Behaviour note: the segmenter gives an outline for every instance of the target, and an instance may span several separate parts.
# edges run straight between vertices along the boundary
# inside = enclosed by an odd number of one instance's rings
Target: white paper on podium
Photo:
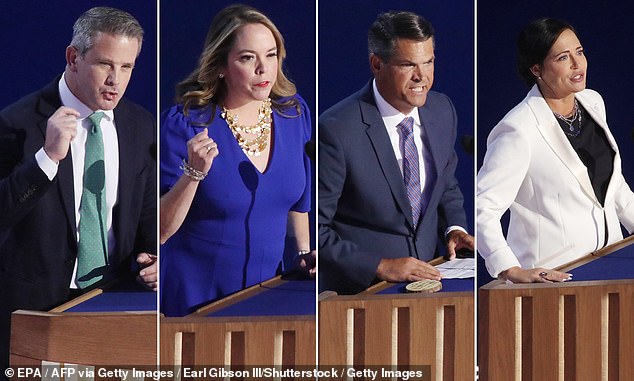
[[[436,267],[440,272],[443,279],[462,278],[468,278],[475,277],[475,258],[465,258],[463,259],[455,259],[451,261],[448,261],[436,266]]]

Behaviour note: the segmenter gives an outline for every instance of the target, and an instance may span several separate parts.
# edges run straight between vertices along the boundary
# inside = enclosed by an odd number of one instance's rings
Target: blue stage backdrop
[[[110,6],[127,11],[137,18],[146,32],[141,53],[136,62],[131,81],[126,92],[127,97],[156,114],[157,69],[156,60],[156,45],[157,31],[155,2],[147,1],[105,0],[101,1],[87,0],[81,2],[68,0],[50,1],[28,1],[11,2],[10,6],[5,6],[0,13],[0,23],[2,27],[2,38],[0,38],[0,50],[4,57],[0,62],[0,70],[4,90],[0,93],[0,109],[14,102],[25,95],[38,90],[63,73],[65,66],[65,50],[72,38],[72,26],[81,13],[95,6]]]
[[[319,101],[318,109],[320,113],[365,85],[372,76],[369,65],[367,45],[367,31],[379,13],[395,10],[411,11],[421,15],[431,22],[435,30],[435,77],[432,89],[447,94],[454,102],[458,115],[458,141],[466,135],[474,136],[474,10],[472,1],[449,2],[437,1],[411,1],[401,0],[383,1],[351,0],[343,1],[321,0],[319,4]],[[456,146],[459,159],[457,176],[464,195],[470,233],[473,233],[474,160],[472,155],[465,152],[458,142]]]
[[[606,106],[608,123],[621,151],[624,175],[630,186],[634,185],[634,163],[632,159],[634,116],[630,97],[634,81],[629,74],[628,65],[633,57],[631,34],[625,26],[629,25],[634,6],[628,2],[615,2],[582,0],[533,3],[529,2],[479,0],[478,5],[478,82],[477,97],[478,117],[477,152],[479,169],[486,151],[486,139],[491,130],[507,112],[524,98],[529,89],[520,78],[516,71],[516,40],[522,28],[531,21],[543,17],[561,18],[572,24],[576,29],[588,60],[587,87],[596,90],[603,96]],[[482,262],[478,272],[482,281],[488,276]]]
[[[270,18],[284,37],[287,57],[284,63],[284,72],[296,85],[298,93],[305,99],[311,112],[313,123],[313,139],[315,139],[316,113],[315,109],[316,89],[316,69],[315,2],[311,0],[294,1],[290,0],[262,1],[251,0],[235,1],[182,0],[184,1],[160,1],[160,108],[162,112],[174,103],[175,85],[183,79],[196,67],[210,23],[218,11],[233,3],[240,3],[255,7]],[[311,242],[315,242],[314,227],[316,203],[315,166],[313,166],[313,182],[311,222]],[[289,268],[291,259],[294,254],[293,245],[289,245],[285,257],[285,268]]]

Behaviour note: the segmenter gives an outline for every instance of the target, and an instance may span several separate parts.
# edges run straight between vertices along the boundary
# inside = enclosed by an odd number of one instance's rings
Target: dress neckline
[[[259,175],[263,176],[269,172],[272,165],[275,154],[277,144],[278,116],[274,108],[272,111],[271,116],[272,120],[271,125],[271,131],[269,146],[269,150],[265,168],[261,171],[253,162],[249,156],[242,149],[233,134],[227,123],[220,115],[222,110],[219,106],[216,111],[216,117],[223,121],[223,124],[226,131],[232,142],[232,146],[239,152],[243,159],[242,161],[247,161]]]

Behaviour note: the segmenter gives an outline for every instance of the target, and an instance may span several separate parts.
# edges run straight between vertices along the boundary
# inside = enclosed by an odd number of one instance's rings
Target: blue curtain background
[[[459,159],[456,175],[464,195],[469,231],[473,234],[474,186],[474,157],[459,146],[461,137],[474,135],[474,7],[471,1],[413,1],[403,0],[381,1],[351,0],[343,1],[319,0],[319,103],[318,108],[321,113],[339,101],[362,88],[372,77],[369,65],[367,45],[367,33],[378,14],[393,10],[411,11],[421,15],[433,24],[435,32],[435,77],[432,89],[447,94],[454,103],[458,116],[458,141],[456,147]]]
[[[552,17],[566,20],[576,28],[588,60],[587,87],[598,91],[604,98],[609,126],[620,148],[623,165],[623,174],[631,187],[634,183],[634,164],[632,159],[634,116],[631,95],[633,83],[629,65],[634,57],[632,50],[632,35],[629,26],[634,9],[634,4],[627,2],[593,1],[586,0],[542,2],[511,2],[487,0],[478,0],[478,105],[477,134],[478,169],[481,165],[486,151],[486,139],[490,131],[507,112],[524,98],[529,89],[516,72],[516,40],[522,28],[531,21],[543,17]],[[481,260],[479,264],[479,284],[490,279]]]
[[[76,19],[85,11],[95,6],[109,6],[125,10],[137,18],[145,32],[141,54],[136,61],[132,77],[125,94],[127,98],[143,106],[151,112],[156,113],[157,70],[156,47],[157,34],[156,3],[152,1],[107,0],[103,1],[85,0],[80,2],[68,0],[56,1],[29,1],[11,2],[10,6],[5,6],[0,13],[0,25],[2,25],[2,38],[0,38],[0,50],[3,55],[0,65],[3,89],[0,93],[0,109],[5,107],[26,95],[40,89],[63,73],[65,66],[65,50],[72,38],[72,27]]]

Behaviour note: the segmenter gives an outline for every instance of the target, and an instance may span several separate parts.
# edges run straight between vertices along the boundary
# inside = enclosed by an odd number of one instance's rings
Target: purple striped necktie
[[[404,181],[412,211],[412,219],[415,227],[417,225],[420,217],[422,200],[420,180],[419,157],[414,141],[413,131],[414,121],[413,117],[407,117],[402,121],[398,125],[402,132],[401,148],[403,156],[403,171]]]

